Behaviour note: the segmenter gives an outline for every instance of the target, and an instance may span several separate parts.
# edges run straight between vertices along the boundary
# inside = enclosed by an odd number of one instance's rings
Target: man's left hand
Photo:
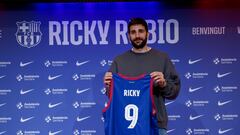
[[[155,71],[150,74],[151,78],[153,78],[154,82],[159,86],[162,88],[166,86],[166,81],[162,72]]]

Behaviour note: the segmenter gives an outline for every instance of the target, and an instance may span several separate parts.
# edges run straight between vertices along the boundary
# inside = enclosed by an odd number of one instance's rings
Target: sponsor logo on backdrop
[[[7,104],[5,103],[1,103],[0,106],[1,107],[5,106]]]
[[[189,118],[190,121],[192,121],[200,118],[204,116],[205,115],[195,115],[197,116],[190,115]]]
[[[225,129],[221,129],[221,127],[218,131],[218,134],[224,134],[232,130],[233,130],[233,128]]]
[[[24,75],[18,74],[16,77],[17,81],[20,81],[18,82],[23,81],[35,81],[35,80],[40,78],[40,76],[38,75]]]
[[[237,58],[215,58],[214,57],[213,62],[215,65],[222,64],[233,64],[237,62]]]
[[[76,91],[76,94],[80,94],[90,90],[90,88],[83,89],[79,89],[79,87]]]
[[[82,102],[74,101],[76,102],[72,103],[73,107],[77,109],[77,108],[81,107],[79,108],[94,108],[92,107],[96,106],[96,102],[84,102],[80,101]]]
[[[75,81],[79,79],[79,78],[78,74],[73,74],[75,75],[72,75],[73,80],[75,80]]]
[[[201,35],[224,35],[225,33],[225,31],[226,27],[224,26],[220,27],[192,27],[192,35],[200,36]]]
[[[79,135],[80,133],[78,129],[76,129],[73,131],[73,135]]]
[[[193,132],[191,128],[187,128],[189,129],[186,129],[186,133],[189,135],[191,135]]]
[[[80,130],[76,129],[73,131],[73,135],[92,135],[96,134],[96,130],[84,130],[78,131]]]
[[[231,74],[232,72],[219,73],[218,71],[217,76],[217,78],[222,78]]]
[[[69,119],[68,116],[51,116],[49,115],[45,117],[45,122],[48,123],[62,123],[68,120]]]
[[[165,105],[167,106],[175,102],[176,101],[168,101],[170,102],[166,102]]]
[[[24,135],[24,134],[22,130],[20,130],[15,133],[18,135]]]
[[[218,113],[214,115],[214,119],[217,121],[221,120],[226,121],[231,121],[237,119],[238,119],[238,114],[220,114]]]
[[[13,64],[9,61],[0,61],[0,67],[8,67],[6,66]]]
[[[20,101],[16,106],[18,109],[22,109],[23,105]]]
[[[174,65],[181,62],[180,61],[179,59],[178,59],[171,59],[171,61]]]
[[[110,20],[97,20],[89,21],[91,20],[79,21],[49,21],[49,45],[65,46],[74,45],[74,46],[87,45],[108,45],[109,43],[108,38],[108,34],[113,34],[109,32],[110,24]],[[164,43],[174,44],[178,43],[179,39],[179,24],[178,20],[174,19],[163,20],[162,18],[157,20],[146,20],[148,24],[153,26],[149,28],[149,35],[148,43],[151,44],[166,44]],[[114,29],[115,29],[115,44],[120,45],[125,45],[130,43],[127,36],[127,25],[128,21],[122,20],[116,20]]]
[[[175,121],[181,118],[181,115],[168,115],[168,119],[171,121]]]
[[[107,94],[106,93],[106,88],[104,87],[100,90],[103,95]]]
[[[35,61],[23,62],[21,61],[19,65],[21,67],[25,67],[33,63]]]
[[[47,60],[44,62],[44,65],[47,67],[62,67],[68,64],[68,61],[63,61],[57,60],[59,61],[55,60],[53,61]]]
[[[220,86],[218,85],[216,86],[212,89],[216,92],[214,93],[225,92],[227,93],[228,92],[233,92],[239,89],[238,88],[237,86]]]
[[[80,117],[78,116],[76,119],[77,122],[81,122],[86,120],[90,118],[92,116]]]
[[[106,121],[105,120],[104,117],[101,117],[102,122]]]
[[[68,93],[68,89],[60,88],[51,88],[53,89],[48,88],[44,90],[44,93],[47,95],[53,94],[54,95],[62,95],[66,93],[67,91]]]
[[[232,100],[229,100],[225,101],[218,101],[217,105],[218,103],[218,106],[223,106],[231,102],[232,102]]]
[[[57,130],[59,131],[49,131],[48,135],[56,135],[62,132],[62,130]]]
[[[185,77],[188,79],[190,79],[192,76],[190,72],[186,72],[188,73],[185,73]]]
[[[204,72],[192,72],[194,73],[187,72],[186,74],[185,72],[185,77],[188,79],[192,78],[195,79],[202,79],[208,76],[208,73]]]
[[[7,76],[5,75],[1,75],[0,78],[1,79],[5,78]]]
[[[12,121],[12,117],[0,117],[0,124],[3,123],[8,123],[11,119]]]
[[[81,80],[91,80],[95,78],[97,76],[94,74],[79,74],[79,75],[75,73],[75,74],[72,75],[73,80],[75,80],[75,81],[80,79]]]
[[[2,135],[8,132],[6,131],[0,131],[0,135]]]
[[[46,60],[44,63],[45,66],[48,67],[52,64],[51,63],[49,60]]]
[[[16,23],[18,28],[17,27],[17,31],[15,35],[16,37],[16,39],[19,45],[21,45],[21,46],[29,48],[34,47],[40,43],[42,36],[42,32],[41,34],[40,28],[41,22],[37,21],[32,21],[30,22],[24,21],[20,22],[18,22]]]
[[[54,76],[50,75],[48,76],[48,80],[51,81],[61,77],[63,75],[61,74],[57,75]]]
[[[171,129],[167,130],[167,132],[168,134],[176,130],[177,129]]]
[[[195,88],[189,87],[189,92],[192,93],[198,91],[204,87],[193,87]]]
[[[194,107],[204,107],[208,105],[209,103],[209,101],[207,100],[201,100],[203,101],[199,100],[195,100],[191,101],[192,100],[187,100],[185,103],[186,106],[189,107],[193,106]]]
[[[20,92],[21,95],[24,95],[29,93],[35,90],[33,89],[29,89],[25,90],[21,89]]]
[[[76,66],[79,66],[77,67],[82,66],[90,62],[90,60],[86,60],[88,61],[83,61],[79,62],[81,61],[76,61]]]
[[[44,91],[46,95],[48,95],[52,92],[50,88],[48,88]]]
[[[40,131],[36,131],[30,130],[32,131],[28,130],[18,130],[16,133],[16,135],[35,135],[40,134]]]
[[[56,103],[52,104],[54,103],[49,103],[48,105],[48,109],[49,107],[51,109],[56,107],[62,104],[64,102],[59,102],[57,103]]]
[[[29,121],[35,118],[33,117],[29,117],[25,118],[21,117],[20,120],[21,123],[24,123]]]
[[[192,65],[197,63],[203,60],[202,59],[201,57],[200,59],[196,59],[192,60],[194,59],[189,59],[188,62],[189,65]]]
[[[12,90],[10,89],[0,89],[0,95],[7,95],[7,94],[12,92]]]
[[[34,102],[24,103],[20,102],[16,104],[16,107],[19,109],[35,109],[40,106],[40,103],[39,102],[33,103]]]
[[[219,58],[215,58],[213,61],[213,63],[217,65],[218,64],[220,63],[220,59]]]
[[[111,65],[113,61],[111,60],[106,60],[104,59],[100,61],[100,64],[102,67],[107,66],[111,66]]]
[[[96,130],[84,130],[78,131],[80,130],[76,129],[73,131],[73,135],[92,135],[96,134]]]
[[[187,131],[185,132],[189,135],[193,135],[191,134],[196,135],[208,135],[210,133],[210,129],[206,128],[205,129],[199,128],[195,128],[193,129],[189,128],[185,130]]]

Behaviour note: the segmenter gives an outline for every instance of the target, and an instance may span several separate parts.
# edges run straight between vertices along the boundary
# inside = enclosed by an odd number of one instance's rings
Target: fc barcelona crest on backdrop
[[[27,21],[21,21],[23,22],[18,22],[16,23],[18,27],[17,31],[15,35],[16,35],[16,39],[19,44],[24,47],[30,48],[35,46],[39,44],[40,43],[42,34],[40,30],[40,26],[41,22],[37,21],[25,22]]]

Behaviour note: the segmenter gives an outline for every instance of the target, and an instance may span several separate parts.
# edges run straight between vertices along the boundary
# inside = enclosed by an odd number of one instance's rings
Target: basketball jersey
[[[118,74],[113,74],[113,78],[111,84],[110,93],[110,97],[109,101],[107,105],[103,110],[104,123],[105,131],[105,135],[158,135],[158,131],[156,115],[156,110],[155,105],[153,101],[152,90],[152,80],[150,75],[142,75],[138,77],[128,77]]]

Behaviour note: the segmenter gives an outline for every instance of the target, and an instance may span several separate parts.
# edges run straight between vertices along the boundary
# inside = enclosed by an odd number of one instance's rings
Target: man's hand
[[[154,71],[156,72],[152,72],[150,75],[152,79],[153,77],[154,83],[155,83],[162,88],[166,86],[166,81],[162,72]]]
[[[104,76],[103,81],[106,86],[110,86],[112,78],[112,72],[106,72]]]

